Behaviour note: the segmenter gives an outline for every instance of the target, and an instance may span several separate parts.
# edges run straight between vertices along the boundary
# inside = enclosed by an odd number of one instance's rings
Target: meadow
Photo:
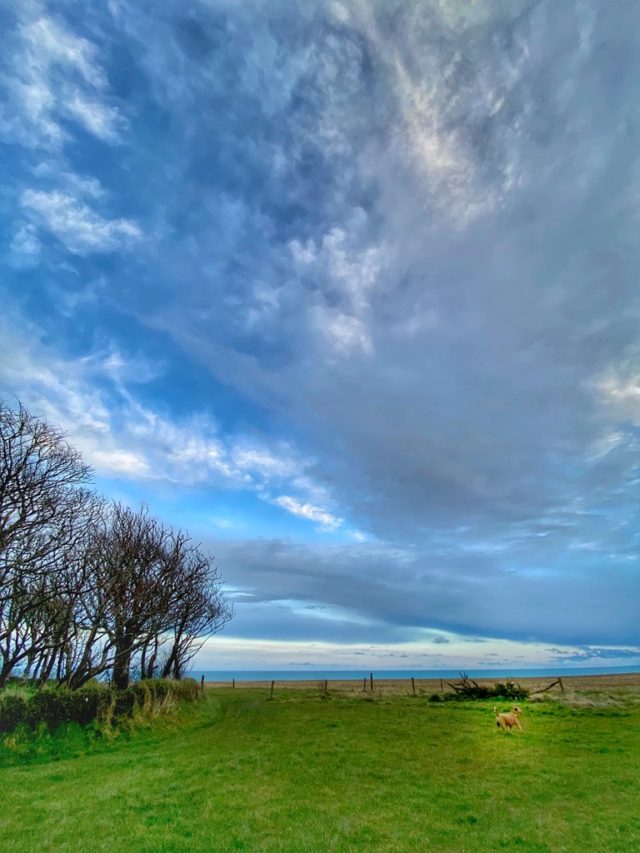
[[[638,693],[585,691],[571,704],[552,701],[523,703],[523,733],[506,734],[495,730],[492,702],[432,702],[405,689],[371,694],[344,690],[323,698],[318,688],[296,686],[270,695],[266,687],[208,688],[201,703],[112,738],[94,738],[77,728],[45,737],[27,753],[8,737],[0,749],[0,849],[10,851],[317,851],[368,850],[401,851],[634,851],[640,850],[640,705]]]

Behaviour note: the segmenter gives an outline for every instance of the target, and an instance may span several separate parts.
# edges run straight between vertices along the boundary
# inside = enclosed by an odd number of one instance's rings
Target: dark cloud
[[[570,563],[546,564],[544,568],[513,566],[510,555],[490,558],[486,554],[462,556],[454,543],[436,556],[419,548],[405,551],[377,546],[306,546],[286,541],[255,540],[234,543],[230,541],[211,543],[230,584],[251,594],[240,598],[232,631],[240,636],[266,636],[272,639],[314,638],[345,642],[347,636],[359,641],[444,643],[447,639],[437,634],[438,629],[460,633],[479,643],[487,637],[570,644],[638,644],[637,570],[612,570],[606,574],[574,557]],[[324,619],[310,616],[304,609],[309,601],[323,605]],[[435,637],[424,633],[435,629]]]

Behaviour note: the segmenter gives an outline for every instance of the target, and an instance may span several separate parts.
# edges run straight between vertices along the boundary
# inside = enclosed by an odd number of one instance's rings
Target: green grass
[[[187,709],[179,719],[163,720],[110,742],[84,742],[78,732],[53,737],[25,759],[10,746],[0,752],[0,792],[0,849],[10,851],[225,851],[229,850],[336,851],[348,850],[531,851],[640,851],[640,707],[571,709],[554,703],[524,704],[524,735],[499,733],[493,725],[492,702],[432,704],[412,696],[370,700],[360,697],[320,699],[316,693],[291,691],[269,700],[267,691],[219,689],[209,691],[205,703]]]

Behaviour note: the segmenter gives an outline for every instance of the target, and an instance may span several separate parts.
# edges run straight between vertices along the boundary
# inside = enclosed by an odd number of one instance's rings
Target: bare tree
[[[134,668],[147,678],[160,673],[179,678],[205,638],[219,630],[232,617],[221,591],[221,582],[213,560],[191,543],[186,533],[162,525],[144,509],[136,511],[117,503],[108,504],[84,487],[91,471],[65,440],[63,434],[21,407],[15,412],[0,404],[0,688],[16,669],[40,684],[53,680],[76,689],[90,679],[109,672],[116,689],[126,688]]]
[[[67,563],[68,555],[84,539],[87,510],[96,498],[83,487],[91,471],[82,461],[78,452],[66,443],[63,433],[30,414],[21,405],[15,412],[0,402],[0,686],[5,683],[14,667],[33,652],[35,637],[42,646],[46,632],[37,629],[58,584],[62,579],[61,570]]]
[[[20,405],[17,411],[10,409],[0,401],[0,554],[4,554],[13,547],[20,549],[26,537],[30,543],[29,551],[21,550],[22,562],[35,563],[46,554],[51,538],[41,534],[49,531],[59,536],[69,518],[69,500],[73,498],[74,489],[89,480],[91,469],[83,463],[79,453],[66,442],[64,434],[44,421],[31,415]],[[1,568],[8,571],[5,561]]]
[[[218,632],[232,618],[233,612],[221,593],[221,582],[216,565],[212,558],[202,553],[198,547],[192,545],[184,549],[179,568],[179,594],[176,598],[171,615],[172,626],[168,644],[169,650],[163,668],[163,677],[181,678],[185,673],[187,666],[207,638]]]
[[[112,681],[117,689],[127,688],[129,680],[132,656],[144,646],[152,630],[159,633],[166,630],[174,588],[174,567],[170,558],[173,536],[172,532],[150,516],[144,508],[138,512],[119,504],[113,504],[109,525],[101,545],[97,563],[98,595],[100,599],[105,634],[114,651],[112,673]]]

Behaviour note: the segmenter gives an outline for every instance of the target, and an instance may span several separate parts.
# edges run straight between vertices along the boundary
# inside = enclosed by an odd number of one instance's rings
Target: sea
[[[331,681],[360,680],[371,675],[376,679],[393,680],[414,678],[419,679],[455,679],[460,677],[461,670],[431,670],[409,669],[379,670],[362,670],[312,669],[302,670],[194,670],[188,675],[199,680],[204,676],[205,681],[230,682],[255,681],[303,681],[326,680]],[[603,667],[588,668],[584,667],[569,668],[563,667],[553,668],[473,669],[463,671],[471,678],[482,678],[509,679],[533,677],[583,676],[634,673],[640,671],[640,665],[633,666]]]

